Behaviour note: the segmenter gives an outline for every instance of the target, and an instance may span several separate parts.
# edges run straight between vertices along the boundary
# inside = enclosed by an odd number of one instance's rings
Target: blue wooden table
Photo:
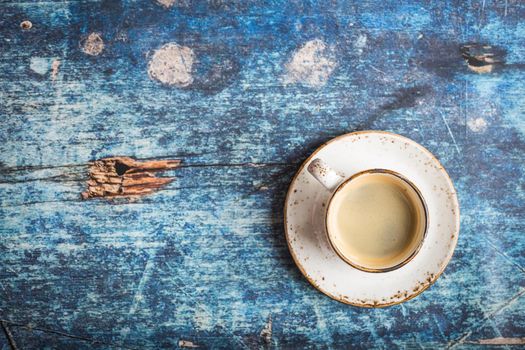
[[[271,349],[408,348],[517,348],[525,346],[525,3],[521,0],[434,1],[336,1],[147,0],[136,1],[1,1],[0,13],[0,349],[153,349],[178,347]],[[301,162],[319,145],[337,135],[363,129],[387,130],[412,138],[432,151],[447,169],[456,186],[461,204],[461,230],[455,255],[445,273],[429,290],[409,302],[382,309],[360,309],[331,300],[309,285],[291,259],[284,236],[282,207],[287,186]]]

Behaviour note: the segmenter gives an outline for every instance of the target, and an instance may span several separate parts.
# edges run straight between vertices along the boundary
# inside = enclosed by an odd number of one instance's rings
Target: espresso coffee
[[[419,248],[425,234],[426,226],[426,213],[424,203],[413,185],[396,175],[388,172],[376,171],[370,171],[358,175],[341,185],[334,194],[328,206],[326,222],[329,238],[335,250],[345,261],[358,268],[368,271],[385,271],[399,266],[412,257]]]

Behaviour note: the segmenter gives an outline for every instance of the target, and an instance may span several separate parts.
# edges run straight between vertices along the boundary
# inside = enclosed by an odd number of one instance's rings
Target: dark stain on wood
[[[413,87],[401,88],[393,92],[391,96],[392,100],[380,107],[383,110],[397,110],[402,109],[411,108],[416,106],[420,99],[432,92],[432,88],[428,85],[418,85]]]
[[[98,197],[124,197],[139,196],[149,194],[161,188],[172,181],[174,178],[160,177],[155,177],[155,172],[178,168],[181,162],[180,160],[166,160],[138,161],[128,157],[112,157],[100,159],[92,163],[89,170],[89,179],[87,182],[88,187],[86,191],[81,194],[83,199],[88,199]]]
[[[448,80],[454,78],[456,74],[463,70],[463,62],[461,54],[457,48],[462,46],[459,42],[446,40],[437,37],[433,37],[418,41],[418,42],[415,48],[415,57],[413,63],[436,75],[438,77],[443,78]]]
[[[373,129],[375,122],[385,115],[385,112],[412,108],[418,105],[422,100],[433,92],[432,86],[427,85],[418,85],[409,87],[397,89],[391,94],[385,96],[383,97],[388,97],[392,100],[383,104],[363,121],[357,125],[356,130],[360,130]]]
[[[201,92],[205,94],[213,95],[221,91],[228,86],[231,85],[238,76],[241,70],[241,65],[238,59],[234,58],[233,56],[229,57],[228,55],[219,54],[212,56],[215,52],[212,52],[205,55],[199,55],[200,60],[196,62],[195,67],[196,73],[194,81],[190,88]]]

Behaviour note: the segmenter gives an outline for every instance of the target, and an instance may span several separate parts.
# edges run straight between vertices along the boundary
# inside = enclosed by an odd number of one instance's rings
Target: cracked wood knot
[[[163,171],[177,168],[181,162],[180,160],[166,160],[138,161],[128,157],[111,157],[97,160],[90,165],[89,172],[89,179],[87,182],[88,189],[82,193],[82,198],[87,199],[97,197],[128,197],[139,196],[149,194],[161,188],[171,182],[174,178],[162,177],[156,177],[154,173],[159,171]]]

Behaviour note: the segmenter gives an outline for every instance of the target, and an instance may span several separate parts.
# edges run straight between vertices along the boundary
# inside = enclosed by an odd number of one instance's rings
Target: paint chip
[[[504,64],[504,56],[505,54],[502,50],[490,45],[478,44],[468,44],[461,46],[460,49],[462,56],[466,62],[469,69],[474,72],[481,74],[491,73],[496,67],[495,66]]]
[[[32,22],[28,21],[30,20],[25,20],[20,23],[20,25],[21,29],[26,30],[30,30],[32,27]]]
[[[362,53],[367,44],[368,38],[366,34],[360,34],[354,43],[354,47],[355,47],[357,52],[360,54]]]
[[[475,132],[480,133],[484,132],[487,128],[487,123],[482,117],[475,119],[471,119],[467,121],[467,125],[469,128],[471,130]]]
[[[52,58],[40,57],[32,57],[30,61],[30,65],[29,66],[32,71],[38,74],[43,76],[47,74],[51,69],[51,78],[54,82],[58,75],[58,71],[61,61],[57,59]]]
[[[323,86],[327,83],[330,76],[337,64],[333,50],[329,49],[325,43],[321,39],[316,39],[307,42],[293,54],[292,58],[285,66],[287,71],[283,79],[284,84],[302,83],[308,86],[318,88]]]
[[[268,318],[268,320],[263,329],[261,330],[260,335],[264,340],[267,344],[271,344],[272,334],[272,318],[271,313]]]
[[[52,81],[55,81],[58,75],[59,65],[60,67],[61,61],[57,59],[54,59],[51,65],[51,77]]]
[[[179,340],[178,345],[179,347],[184,348],[198,348],[199,346],[191,341],[185,340]]]
[[[481,339],[477,341],[471,342],[467,342],[470,343],[486,345],[525,345],[525,337],[510,338],[498,337],[497,338],[487,339]]]
[[[195,55],[192,49],[188,47],[179,45],[175,43],[168,43],[156,51],[153,55],[148,65],[148,74],[151,78],[169,86],[186,87],[193,83],[192,69],[195,59]]]
[[[175,5],[179,5],[183,2],[179,0],[156,0],[158,4],[159,4],[166,8],[170,8],[174,6]]]
[[[470,65],[469,63],[468,68],[471,70],[477,73],[483,74],[492,72],[492,71],[494,67],[492,64],[489,64],[480,66]]]
[[[87,54],[92,56],[96,56],[100,54],[104,49],[105,45],[103,40],[100,34],[95,32],[93,32],[84,40],[81,43],[81,47],[83,52]]]
[[[40,75],[44,75],[50,70],[51,64],[51,59],[49,58],[37,57],[32,57],[30,61],[30,65],[29,66],[32,71]]]

